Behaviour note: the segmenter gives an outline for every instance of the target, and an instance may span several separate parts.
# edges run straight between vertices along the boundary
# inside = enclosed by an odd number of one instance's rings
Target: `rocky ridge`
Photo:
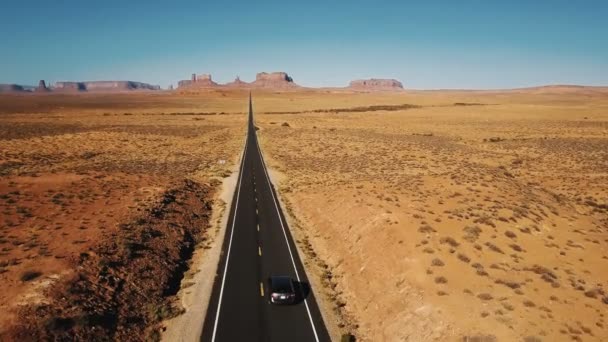
[[[183,80],[178,82],[178,88],[212,88],[219,87],[242,88],[257,88],[280,89],[300,88],[286,72],[261,72],[256,75],[255,81],[251,82],[244,82],[237,76],[234,81],[224,84],[219,84],[211,81],[211,76],[206,74],[201,79],[200,75],[193,75],[191,80]]]
[[[403,84],[397,80],[393,79],[377,79],[371,78],[373,79],[354,80],[349,83],[349,88],[356,90],[403,90]]]
[[[64,91],[121,91],[144,90],[161,90],[160,86],[140,82],[128,81],[93,81],[89,82],[56,82],[53,90]]]

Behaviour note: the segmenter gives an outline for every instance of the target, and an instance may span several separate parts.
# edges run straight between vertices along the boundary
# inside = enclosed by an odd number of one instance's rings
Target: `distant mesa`
[[[274,72],[270,73],[263,72],[256,74],[256,80],[252,84],[257,87],[270,88],[291,88],[300,87],[294,83],[292,78],[288,74],[284,72]]]
[[[379,79],[371,78],[373,79],[355,80],[350,82],[349,88],[355,90],[369,90],[373,91],[378,90],[403,90],[403,84],[397,80],[393,79]]]
[[[26,91],[23,86],[15,84],[0,84],[0,92],[3,93],[15,93],[22,92]]]
[[[39,83],[38,87],[34,90],[37,92],[48,92],[51,90],[46,86],[46,82],[44,80],[40,80]]]
[[[189,87],[193,86],[200,87],[214,87],[218,85],[217,83],[213,81],[211,75],[209,74],[199,74],[201,75],[192,74],[192,76],[190,80],[183,80],[178,82],[178,87]]]
[[[157,85],[151,85],[146,83],[130,81],[93,81],[89,82],[56,82],[53,90],[62,91],[82,91],[105,92],[115,92],[140,90],[156,91],[162,89]]]
[[[54,88],[54,90],[65,91],[85,91],[87,90],[85,85],[84,82],[56,82]]]
[[[193,74],[191,80],[183,80],[178,82],[178,88],[214,88],[218,87],[241,88],[260,88],[277,89],[298,88],[299,86],[293,82],[293,80],[286,72],[273,72],[269,73],[265,72],[261,72],[256,75],[256,80],[250,83],[242,81],[237,75],[235,81],[224,84],[219,84],[212,81],[211,75],[206,74],[198,75]]]

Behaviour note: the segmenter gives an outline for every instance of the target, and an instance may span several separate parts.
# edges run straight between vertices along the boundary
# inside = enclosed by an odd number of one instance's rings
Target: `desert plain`
[[[253,91],[254,113],[262,150],[290,219],[293,232],[330,330],[353,335],[360,341],[607,341],[608,335],[608,89],[593,87],[545,87],[506,91],[435,91],[361,92],[342,90]],[[97,338],[103,335],[118,339],[144,340],[160,338],[164,320],[183,312],[175,298],[183,290],[192,251],[217,242],[210,217],[227,206],[216,198],[221,183],[238,162],[246,127],[247,92],[242,90],[203,90],[195,92],[11,95],[0,95],[0,303],[2,310],[0,333],[8,339]]]

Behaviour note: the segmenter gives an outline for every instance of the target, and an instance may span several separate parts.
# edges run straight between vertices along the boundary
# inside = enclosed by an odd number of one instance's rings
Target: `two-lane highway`
[[[238,182],[230,213],[224,244],[201,337],[201,341],[330,341],[329,336],[308,281],[307,277],[267,172],[258,142],[253,117],[253,107],[250,95],[249,102],[249,114],[247,138],[240,167]],[[277,306],[268,303],[267,288],[267,279],[272,275],[284,275],[289,276],[301,285],[302,292],[307,294],[306,298],[298,304]]]

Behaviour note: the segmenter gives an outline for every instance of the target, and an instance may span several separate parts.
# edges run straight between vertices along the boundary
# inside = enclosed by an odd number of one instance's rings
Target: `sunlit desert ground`
[[[471,341],[599,341],[608,339],[608,92],[604,90],[552,88],[525,92],[453,92],[355,93],[340,91],[253,92],[254,110],[263,153],[278,182],[281,197],[291,217],[291,225],[328,324],[363,341],[452,341],[469,337]],[[247,92],[234,90],[159,94],[0,96],[0,332],[16,324],[22,326],[9,337],[98,339],[111,332],[113,338],[127,340],[156,339],[162,320],[181,313],[171,300],[177,293],[191,248],[205,246],[211,211],[226,204],[216,202],[217,182],[230,174],[239,159],[246,127]]]
[[[229,94],[215,93],[193,97],[164,94],[1,96],[0,101],[0,327],[0,333],[17,324],[21,329],[9,337],[16,340],[65,338],[87,340],[110,336],[120,340],[139,340],[157,334],[158,322],[177,311],[167,299],[175,295],[188,257],[195,245],[203,243],[218,183],[238,160],[245,132],[246,92]]]
[[[608,92],[597,90],[556,88],[521,92],[411,92],[407,94],[289,94],[257,99],[255,106],[262,147],[270,166],[279,172],[280,192],[293,220],[300,245],[332,305],[340,326],[366,341],[437,341],[469,339],[473,341],[558,341],[569,340],[600,341],[608,339],[608,179]]]

